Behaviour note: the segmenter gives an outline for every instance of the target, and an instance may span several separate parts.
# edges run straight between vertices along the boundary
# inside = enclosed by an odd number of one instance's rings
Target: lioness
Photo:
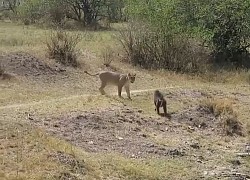
[[[159,90],[155,90],[154,93],[154,97],[155,111],[157,110],[157,113],[160,114],[159,112],[159,108],[162,107],[163,107],[164,112],[164,116],[168,115],[167,114],[167,105],[166,101],[163,96],[161,92]]]
[[[83,72],[91,76],[96,76],[98,75],[101,81],[101,86],[99,89],[99,90],[103,96],[105,93],[104,89],[108,83],[109,84],[116,85],[118,88],[118,96],[121,97],[122,88],[124,85],[128,98],[131,99],[130,94],[130,88],[129,90],[130,83],[134,83],[136,75],[137,74],[129,74],[131,73],[125,74],[121,74],[116,72],[106,71],[102,71],[95,74],[91,74],[86,71]]]

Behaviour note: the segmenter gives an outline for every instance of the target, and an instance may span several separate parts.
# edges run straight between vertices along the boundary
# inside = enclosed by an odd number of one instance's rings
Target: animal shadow
[[[166,116],[163,114],[165,113],[160,113],[158,114],[162,117],[166,117],[166,118],[171,119],[171,114],[173,113],[167,113]]]

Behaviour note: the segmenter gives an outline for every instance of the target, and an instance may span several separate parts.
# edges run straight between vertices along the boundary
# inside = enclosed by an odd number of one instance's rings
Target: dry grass
[[[220,121],[221,127],[223,127],[224,133],[231,136],[235,134],[240,135],[244,135],[244,130],[242,122],[238,119],[238,114],[234,109],[233,105],[235,102],[227,98],[223,98],[213,97],[214,98],[209,98],[203,101],[202,100],[201,106],[206,108],[217,117]]]
[[[66,176],[66,179],[76,177],[80,179],[103,179],[107,178],[130,179],[164,179],[172,177],[176,179],[189,178],[189,179],[196,176],[198,172],[193,169],[191,174],[190,169],[191,163],[187,161],[177,161],[174,159],[150,159],[143,161],[132,159],[127,159],[118,154],[87,153],[82,149],[80,149],[67,142],[48,135],[42,130],[32,128],[29,124],[25,123],[21,125],[17,124],[9,124],[7,125],[3,135],[7,139],[1,144],[1,148],[0,152],[5,156],[0,157],[3,164],[1,164],[0,177],[7,179],[57,179],[61,176]],[[69,155],[73,158],[70,162],[53,158],[50,156],[59,152],[65,156]],[[72,166],[72,160],[74,164]]]
[[[231,114],[236,116],[236,113],[233,108],[233,101],[227,98],[225,100],[224,98],[222,99],[218,97],[214,97],[212,98],[206,98],[208,99],[204,100],[201,102],[201,106],[202,106],[209,109],[208,110],[216,116],[219,116],[225,114]]]
[[[55,31],[57,32],[52,32],[48,38],[46,43],[48,51],[50,57],[54,59],[58,62],[64,65],[76,67],[80,66],[77,60],[78,56],[78,53],[76,47],[77,45],[80,41],[80,34],[74,34],[72,35],[65,31],[59,30]]]
[[[105,48],[106,49],[102,52],[103,64],[108,67],[109,67],[114,59],[114,51],[110,48],[112,47],[109,47]]]

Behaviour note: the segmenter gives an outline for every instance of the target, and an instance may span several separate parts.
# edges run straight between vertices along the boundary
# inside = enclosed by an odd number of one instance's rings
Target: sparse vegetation
[[[216,116],[221,116],[219,115],[227,114],[236,115],[236,113],[233,108],[233,101],[229,99],[222,99],[218,97],[214,97],[212,98],[207,98],[207,99],[202,101],[201,106],[205,107],[206,108],[212,113]]]
[[[76,47],[79,42],[80,42],[81,38],[79,34],[71,34],[68,32],[62,30],[58,30],[53,32],[52,32],[47,40],[46,44],[47,46],[48,52],[50,57],[54,59],[58,62],[64,65],[76,67],[80,65],[79,64],[77,60],[78,53]]]
[[[2,76],[4,72],[4,70],[2,66],[0,64],[0,76]]]
[[[242,122],[240,122],[237,116],[237,115],[228,114],[224,114],[220,116],[221,125],[223,128],[225,134],[231,136],[235,135],[234,134],[242,136],[246,135],[245,134]]]
[[[197,44],[196,48],[186,37],[172,34],[167,30],[150,28],[150,27],[144,24],[133,22],[131,22],[128,27],[120,31],[120,40],[126,52],[129,61],[134,65],[138,65],[144,68],[151,69],[166,69],[178,72],[194,73],[198,73],[206,71],[207,67],[208,56],[204,49],[200,48]]]
[[[218,118],[220,122],[219,123],[221,127],[222,127],[225,134],[231,136],[235,134],[243,136],[244,135],[244,131],[242,123],[238,118],[238,115],[236,111],[234,110],[233,105],[233,101],[228,99],[222,99],[214,97],[215,98],[209,98],[203,101],[202,100],[201,106],[207,109],[207,110],[213,114]]]
[[[114,59],[114,51],[110,48],[112,47],[109,47],[105,48],[105,49],[102,53],[103,60],[103,64],[107,67],[110,67],[111,64]]]

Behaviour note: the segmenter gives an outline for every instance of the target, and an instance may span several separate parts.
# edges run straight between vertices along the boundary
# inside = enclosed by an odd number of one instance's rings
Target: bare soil
[[[54,63],[47,63],[43,60],[39,59],[35,56],[25,52],[14,52],[16,53],[12,53],[1,55],[0,58],[0,63],[4,70],[9,73],[13,73],[17,75],[24,76],[34,76],[32,77],[41,76],[45,76],[43,75],[49,76],[54,75],[61,74],[65,72],[65,68],[58,64]]]
[[[173,149],[164,145],[154,142],[152,136],[156,135],[160,135],[167,138],[173,136],[176,134],[180,135],[183,130],[183,125],[186,126],[189,131],[200,131],[208,136],[214,134],[221,134],[222,131],[220,127],[215,127],[218,125],[217,120],[212,114],[199,108],[193,108],[170,115],[171,119],[164,117],[160,117],[156,118],[143,116],[140,110],[133,109],[125,107],[118,108],[113,108],[101,109],[96,111],[84,112],[76,116],[72,115],[64,116],[53,119],[36,120],[32,118],[31,122],[39,127],[43,127],[50,133],[67,140],[77,146],[81,147],[90,152],[114,152],[122,154],[129,157],[140,158],[154,156],[156,157],[172,155],[184,156],[188,152],[184,152],[188,149],[184,145]],[[183,135],[182,139],[189,139]]]
[[[83,149],[88,152],[117,153],[129,158],[137,158],[141,159],[153,157],[158,158],[183,158],[194,163],[198,163],[199,168],[203,173],[202,177],[219,177],[237,179],[245,179],[250,176],[246,175],[250,172],[245,170],[245,167],[241,169],[241,160],[236,159],[232,156],[232,162],[225,162],[224,155],[229,156],[228,151],[224,149],[224,144],[222,149],[213,147],[209,144],[203,144],[196,140],[192,134],[195,133],[208,139],[215,139],[219,137],[223,138],[222,129],[216,117],[211,113],[199,107],[193,107],[173,114],[169,114],[169,117],[152,117],[143,115],[142,110],[122,105],[119,107],[113,107],[91,111],[83,111],[77,115],[73,114],[65,115],[55,118],[36,119],[35,117],[30,117],[30,122],[35,126],[46,130],[50,134],[65,140]],[[236,145],[238,140],[232,140],[228,145],[239,150],[244,149],[244,144]],[[214,163],[218,161],[218,157],[222,158],[220,166],[214,167]],[[68,157],[64,158],[60,154],[56,156],[60,159],[68,159]],[[157,141],[157,137],[162,137],[163,142]],[[171,141],[178,141],[176,144],[172,144]],[[240,164],[235,164],[236,160]],[[63,162],[68,160],[62,160]]]

